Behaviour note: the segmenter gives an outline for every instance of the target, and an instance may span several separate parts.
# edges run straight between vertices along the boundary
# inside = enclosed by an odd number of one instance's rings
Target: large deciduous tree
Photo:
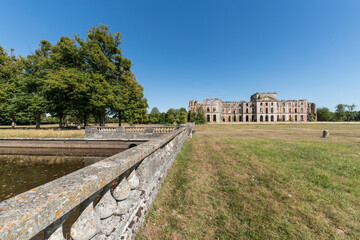
[[[203,107],[200,106],[200,108],[199,106],[196,112],[196,116],[195,120],[196,118],[195,122],[198,123],[202,124],[206,123],[205,113]]]
[[[149,115],[149,119],[150,123],[160,123],[160,112],[157,107],[154,107],[151,111]]]
[[[23,112],[23,106],[18,97],[19,93],[20,79],[20,68],[18,63],[18,59],[12,54],[13,48],[10,55],[0,46],[0,93],[0,112],[2,117],[5,121],[10,120],[12,123],[12,127],[15,128],[15,123],[17,118],[21,116]]]
[[[346,112],[345,114],[346,109],[346,105],[342,104],[338,104],[336,107],[335,116],[335,120],[340,121],[345,121],[346,119]]]
[[[175,124],[179,123],[179,111],[180,110],[171,108],[167,111],[166,116],[166,123],[171,124]]]
[[[101,126],[105,125],[105,117],[107,112],[119,116],[119,125],[123,119],[131,124],[148,121],[146,112],[147,100],[143,94],[143,88],[137,81],[131,70],[132,61],[124,57],[120,48],[122,42],[120,33],[111,33],[108,26],[100,24],[87,31],[87,39],[82,39],[78,34],[74,38],[62,37],[54,46],[44,39],[40,43],[40,47],[32,54],[25,57],[16,58],[13,54],[9,54],[0,46],[0,116],[2,121],[12,121],[14,126],[17,119],[21,118],[36,119],[36,127],[40,129],[40,116],[44,113],[49,113],[60,118],[60,127],[65,116],[77,117],[79,128],[83,118],[85,126],[89,112],[94,116],[99,116]]]
[[[333,114],[329,109],[324,107],[325,108],[318,108],[317,111],[317,121],[332,121],[333,119]]]
[[[356,120],[357,112],[354,110],[358,107],[354,104],[350,105],[345,105],[347,110],[346,113],[346,120],[349,121],[354,121]]]
[[[18,97],[23,103],[26,108],[26,111],[30,116],[35,118],[36,122],[36,128],[39,129],[40,127],[41,114],[42,114],[46,111],[47,101],[44,95],[44,83],[45,79],[47,79],[49,71],[51,68],[51,64],[49,61],[49,54],[51,50],[51,44],[45,40],[40,41],[40,48],[36,50],[34,54],[29,55],[25,58],[20,57],[21,69],[22,67],[21,82],[19,88],[21,92],[19,93]]]
[[[76,36],[76,40],[81,47],[86,65],[86,71],[101,75],[106,82],[111,86],[111,90],[106,98],[105,102],[103,98],[98,100],[106,104],[103,104],[94,100],[96,106],[95,110],[99,112],[100,116],[100,125],[104,125],[106,111],[109,110],[113,113],[118,115],[119,119],[119,125],[121,125],[121,120],[123,119],[131,124],[141,121],[146,114],[147,102],[143,95],[143,89],[141,85],[137,83],[135,77],[131,71],[131,61],[123,56],[120,47],[122,42],[120,33],[111,33],[108,26],[100,24],[99,26],[92,27],[88,32],[86,41],[82,40],[79,36]],[[103,90],[99,91],[106,91],[107,85],[105,85]]]
[[[188,114],[186,109],[184,108],[180,108],[179,111],[179,122],[180,124],[184,124],[187,123]]]

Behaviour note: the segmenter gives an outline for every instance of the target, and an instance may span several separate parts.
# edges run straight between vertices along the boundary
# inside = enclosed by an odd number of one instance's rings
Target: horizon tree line
[[[148,115],[148,119],[147,123],[158,124],[183,124],[189,122],[194,122],[198,124],[202,124],[206,123],[204,112],[202,108],[196,113],[192,112],[188,112],[185,108],[176,109],[170,108],[166,113],[164,112],[160,112],[155,106]]]
[[[338,104],[335,108],[335,112],[331,112],[328,108],[324,107],[320,108],[317,109],[317,117],[318,121],[360,121],[360,111],[356,111],[357,106],[354,104],[349,105],[345,104]]]

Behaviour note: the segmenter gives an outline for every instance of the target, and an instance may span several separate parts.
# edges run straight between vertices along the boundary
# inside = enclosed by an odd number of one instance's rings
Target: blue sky
[[[109,25],[112,32],[121,32],[124,40],[122,47],[125,56],[133,61],[133,70],[139,83],[143,85],[150,108],[157,107],[162,111],[172,108],[187,107],[190,99],[202,100],[206,98],[218,97],[224,100],[249,100],[251,94],[264,91],[277,91],[279,99],[304,99],[317,103],[318,107],[327,107],[333,110],[336,104],[340,103],[360,105],[360,1],[356,0],[267,0],[207,1],[187,0],[147,1],[143,0],[123,1],[95,1],[91,0],[55,1],[31,1],[1,0],[0,5],[0,45],[7,49],[14,48],[17,55],[26,55],[37,48],[40,40],[45,39],[55,44],[61,36],[79,34],[85,38],[86,30],[100,22]]]

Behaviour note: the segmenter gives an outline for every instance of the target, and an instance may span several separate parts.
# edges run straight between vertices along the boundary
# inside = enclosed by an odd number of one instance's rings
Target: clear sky
[[[143,85],[150,108],[157,107],[162,111],[172,108],[187,107],[189,99],[200,100],[216,97],[226,100],[249,100],[251,94],[264,91],[277,91],[279,99],[305,99],[317,103],[318,107],[329,107],[332,111],[337,103],[360,105],[360,0],[242,0],[226,1],[169,0],[95,1],[91,0],[53,1],[29,1],[1,0],[0,5],[0,45],[7,49],[14,48],[17,55],[26,55],[37,48],[40,40],[45,39],[55,44],[61,36],[79,34],[85,38],[86,30],[100,22],[110,26],[112,32],[121,32],[124,40],[122,47],[124,55],[133,61],[133,70],[139,83]]]

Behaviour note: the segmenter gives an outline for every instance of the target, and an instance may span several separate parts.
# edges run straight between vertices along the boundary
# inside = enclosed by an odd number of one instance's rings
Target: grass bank
[[[40,129],[35,129],[35,125],[24,125],[18,126],[14,129],[11,128],[11,126],[6,126],[4,125],[0,126],[0,138],[17,137],[41,138],[83,138],[85,134],[85,130],[81,129],[79,130],[75,129],[76,125],[70,125],[71,128],[67,128],[59,129],[57,124],[53,124],[49,125],[42,125]],[[138,124],[137,126],[168,126],[161,124]],[[107,123],[105,127],[118,127],[118,123]],[[129,124],[123,122],[122,126],[125,127],[130,126]],[[99,126],[94,124],[89,124],[89,126]]]
[[[145,224],[138,234],[136,239],[360,239],[360,125],[302,125],[214,125],[196,126],[196,132],[193,138],[186,142],[168,175],[147,217]],[[321,139],[322,129],[330,129],[331,138]]]
[[[48,129],[0,129],[0,138],[17,137],[39,138],[83,138],[85,133],[85,129],[77,130],[63,130],[55,128],[50,128]]]

